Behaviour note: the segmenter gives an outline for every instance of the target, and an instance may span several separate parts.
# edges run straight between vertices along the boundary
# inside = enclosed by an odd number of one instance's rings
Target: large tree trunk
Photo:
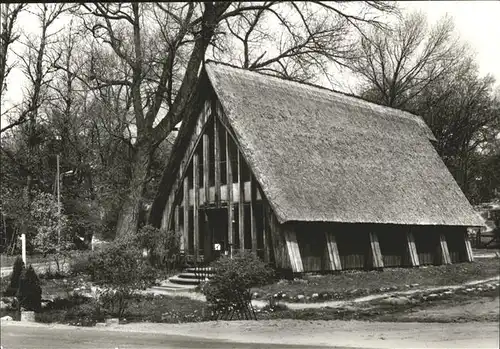
[[[131,179],[128,192],[126,196],[119,214],[117,225],[116,234],[117,238],[136,234],[140,222],[139,220],[143,202],[143,197],[145,192],[147,180],[148,180],[153,152],[152,147],[146,143],[136,144],[134,160],[132,166]]]

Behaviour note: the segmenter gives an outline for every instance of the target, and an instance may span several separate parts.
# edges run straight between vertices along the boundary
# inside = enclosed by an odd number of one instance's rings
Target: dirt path
[[[333,347],[386,348],[499,348],[499,332],[498,323],[487,322],[483,323],[401,323],[350,321],[311,321],[289,320],[269,320],[263,321],[203,322],[199,323],[169,324],[136,323],[112,327],[87,329],[79,327],[78,331],[100,331],[104,332],[119,331],[124,331],[128,333],[160,333],[181,336],[185,335],[194,337],[247,343],[284,344],[292,344]],[[25,324],[19,323],[2,323],[2,331],[11,326],[45,327],[49,329],[57,329],[76,328],[64,325]]]
[[[432,287],[427,287],[409,290],[407,291],[395,291],[370,295],[349,300],[335,301],[330,301],[318,303],[290,303],[280,302],[280,304],[284,304],[290,309],[310,309],[327,307],[333,307],[331,308],[339,307],[381,299],[393,296],[405,296],[422,292],[434,292],[448,290],[454,290],[470,286],[482,284],[491,282],[500,281],[500,275],[492,278],[471,281],[463,284],[446,286]]]

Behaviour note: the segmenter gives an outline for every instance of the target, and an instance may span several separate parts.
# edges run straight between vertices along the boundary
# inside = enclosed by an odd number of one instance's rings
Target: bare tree
[[[47,46],[51,44],[51,40],[55,35],[55,33],[50,33],[49,28],[54,22],[65,10],[65,4],[59,4],[53,5],[45,4],[37,5],[36,12],[33,12],[40,22],[40,36],[35,39],[26,35],[22,43],[25,47],[26,51],[22,53],[16,53],[16,55],[21,62],[21,69],[28,81],[29,86],[24,93],[24,99],[18,110],[17,116],[6,126],[1,129],[0,133],[6,131],[24,123],[29,120],[31,124],[35,123],[36,115],[46,96],[48,80],[51,75],[54,71],[54,67],[46,62],[47,54]]]
[[[198,79],[198,73],[205,57],[205,53],[210,46],[220,46],[216,54],[223,55],[228,41],[243,40],[243,66],[250,69],[273,72],[289,78],[309,79],[311,66],[326,59],[335,59],[341,61],[348,56],[348,46],[341,43],[349,26],[360,29],[363,24],[380,24],[368,11],[359,17],[347,13],[345,4],[328,2],[312,2],[307,4],[273,1],[260,3],[233,3],[229,2],[122,4],[101,3],[83,4],[78,14],[87,30],[94,36],[96,46],[104,44],[110,51],[97,53],[94,62],[98,63],[100,55],[112,55],[119,63],[112,69],[95,64],[85,79],[91,82],[93,90],[113,86],[122,86],[131,104],[131,125],[135,130],[133,139],[125,140],[133,154],[129,190],[124,193],[123,205],[117,224],[118,235],[133,234],[137,229],[146,185],[149,180],[152,157],[158,146],[194,107],[192,98]],[[265,21],[272,17],[282,26],[283,38],[277,52],[258,51],[255,44],[256,38],[254,34],[265,36]],[[392,4],[365,2],[366,7],[378,13],[394,8]],[[297,18],[292,22],[285,14],[287,8],[293,10]],[[279,40],[280,36],[272,38],[271,42]]]
[[[0,54],[0,96],[3,96],[6,89],[5,80],[13,67],[7,65],[7,61],[9,48],[20,36],[15,30],[14,26],[19,14],[27,5],[23,3],[18,4],[0,4],[0,10],[1,24],[0,43],[1,47]]]
[[[404,108],[409,101],[442,77],[452,71],[466,51],[465,47],[453,35],[454,26],[450,18],[445,17],[432,28],[428,29],[425,16],[421,13],[412,13],[403,18],[395,27],[389,30],[376,28],[369,34],[361,39],[359,47],[359,59],[353,61],[350,65],[351,69],[359,76],[363,78],[365,87],[364,96],[383,104],[400,108]]]

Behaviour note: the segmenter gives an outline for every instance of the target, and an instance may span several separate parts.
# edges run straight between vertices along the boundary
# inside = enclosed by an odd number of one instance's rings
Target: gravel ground
[[[145,333],[160,333],[180,336],[184,335],[246,343],[252,343],[318,345],[341,347],[374,348],[499,348],[499,332],[498,323],[414,323],[410,322],[400,323],[352,321],[311,321],[289,320],[269,320],[267,321],[253,321],[211,322],[175,324],[134,323],[115,327],[93,328],[79,328],[78,331],[102,331],[104,336],[108,331],[117,331]],[[2,323],[2,331],[7,330],[9,326],[43,326],[53,329],[70,327],[65,325],[57,325],[12,323]]]

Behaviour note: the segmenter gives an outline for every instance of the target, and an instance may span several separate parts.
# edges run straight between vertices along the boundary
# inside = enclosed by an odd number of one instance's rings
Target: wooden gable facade
[[[293,254],[297,247],[294,234],[290,234],[288,244],[278,236],[271,236],[271,232],[276,231],[277,220],[265,199],[261,189],[237,145],[234,134],[226,122],[220,103],[213,97],[206,100],[199,115],[190,141],[182,160],[165,209],[161,226],[177,232],[181,237],[181,250],[187,255],[192,256],[194,260],[208,262],[223,254],[229,255],[238,250],[245,250],[254,252],[267,262],[274,263],[283,268],[290,267],[289,253]],[[301,271],[302,266],[298,265],[292,269]]]
[[[365,268],[379,269],[391,266],[417,266],[425,264],[447,264],[455,262],[473,260],[470,244],[465,227],[443,226],[439,227],[381,224],[361,224],[330,222],[279,222],[274,210],[253,173],[239,144],[237,136],[224,112],[221,104],[205,74],[203,81],[199,107],[191,121],[191,125],[178,160],[162,216],[161,229],[175,231],[181,238],[181,250],[194,261],[207,263],[223,255],[229,255],[242,250],[250,251],[277,268],[298,273],[313,271],[335,271],[344,269]]]

